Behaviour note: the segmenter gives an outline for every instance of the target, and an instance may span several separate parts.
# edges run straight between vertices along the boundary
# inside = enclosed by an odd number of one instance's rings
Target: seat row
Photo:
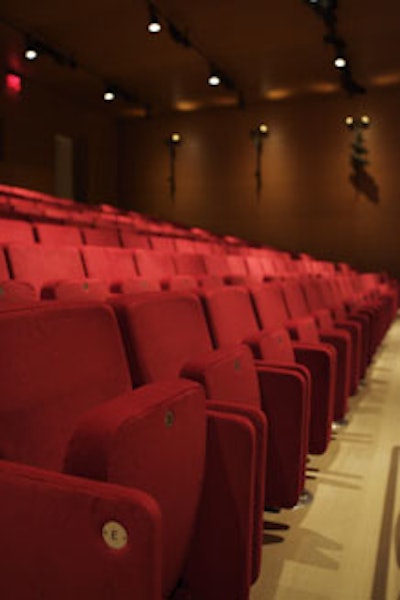
[[[246,600],[260,569],[263,509],[295,506],[304,487],[307,452],[323,453],[329,444],[332,419],[345,414],[343,391],[339,370],[348,363],[340,361],[340,347],[329,340],[301,341],[304,316],[280,320],[276,302],[295,302],[294,290],[270,283],[248,288],[243,286],[221,287],[194,293],[158,292],[111,296],[107,302],[3,302],[0,313],[0,373],[2,381],[0,440],[1,529],[7,554],[2,558],[0,584],[4,597],[12,599],[31,597],[33,587],[40,598],[139,598],[143,600],[215,598]],[[392,307],[390,294],[373,294],[369,297],[312,312],[317,328],[324,311],[337,321],[328,333],[320,327],[318,335],[336,337],[347,349],[355,341],[370,352],[379,341],[384,321]],[[299,340],[289,338],[297,327]]]

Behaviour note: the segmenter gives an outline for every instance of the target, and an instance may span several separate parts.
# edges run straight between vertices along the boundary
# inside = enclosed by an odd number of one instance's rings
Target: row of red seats
[[[134,593],[143,600],[167,598],[248,598],[250,586],[259,572],[263,507],[294,505],[303,489],[307,451],[323,451],[329,442],[330,428],[336,404],[332,391],[335,352],[323,345],[292,343],[284,329],[250,330],[248,311],[252,308],[245,288],[216,288],[198,297],[192,294],[160,293],[114,296],[108,304],[88,303],[38,302],[28,306],[4,303],[0,317],[2,400],[1,524],[7,551],[1,566],[1,586],[6,598],[29,597],[33,581],[42,598],[70,598],[78,590],[90,598],[102,597],[104,589],[113,590],[108,597],[127,598]],[[355,324],[384,313],[386,305],[382,296],[351,309]],[[252,293],[259,318],[263,310],[272,318],[264,292],[277,287],[267,284]],[[131,380],[141,388],[131,393]],[[312,400],[313,386],[320,390]]]
[[[323,454],[329,444],[332,422],[346,417],[348,394],[353,393],[397,311],[397,290],[374,274],[361,275],[343,269],[335,276],[330,264],[320,266],[325,277],[311,277],[315,264],[304,257],[300,271],[287,262],[272,264],[275,255],[265,250],[232,254],[167,253],[156,250],[36,243],[12,243],[8,240],[0,252],[0,338],[5,350],[0,358],[2,397],[0,485],[2,492],[0,519],[8,554],[0,566],[0,590],[11,600],[29,597],[33,586],[44,600],[84,595],[89,598],[200,599],[246,600],[260,569],[263,508],[294,507],[304,488],[307,453]],[[280,275],[274,282],[264,283],[274,273]]]

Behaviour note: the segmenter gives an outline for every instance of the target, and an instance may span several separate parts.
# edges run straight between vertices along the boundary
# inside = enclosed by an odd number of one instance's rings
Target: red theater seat
[[[120,228],[120,235],[122,246],[126,248],[143,248],[150,249],[150,243],[148,237],[142,234],[137,233],[126,229]]]
[[[312,394],[314,399],[313,406],[319,404],[325,415],[325,422],[328,429],[329,422],[333,417],[333,408],[335,404],[337,359],[335,350],[327,344],[320,343],[316,344],[308,342],[308,336],[303,334],[301,327],[298,341],[292,341],[292,346],[297,361],[307,367],[312,375]],[[262,329],[273,332],[278,329],[283,328],[287,330],[287,314],[279,286],[267,283],[251,287],[251,295],[258,320]],[[275,340],[278,345],[287,345],[286,336],[279,336]],[[329,433],[327,428],[325,439],[328,440]]]
[[[311,278],[308,277],[301,280],[301,285],[310,312],[315,318],[317,324],[321,330],[331,330],[335,328],[342,329],[349,332],[352,341],[351,345],[352,349],[352,367],[350,372],[351,382],[351,392],[355,394],[359,381],[364,374],[367,361],[367,348],[365,336],[364,339],[361,324],[351,319],[342,319],[334,318],[331,312],[325,303],[323,297],[319,279]]]
[[[87,276],[93,278],[103,280],[109,285],[111,290],[115,292],[124,292],[131,291],[130,283],[132,279],[137,279],[138,275],[133,257],[132,250],[119,248],[90,246],[82,246],[81,251]]]
[[[166,236],[162,236],[152,235],[150,239],[152,249],[159,252],[169,253],[173,253],[175,250],[174,243],[174,239]]]
[[[35,242],[32,227],[30,223],[23,221],[19,221],[8,219],[0,219],[0,244],[6,244],[12,242],[19,242],[27,244],[33,243]]]
[[[270,330],[260,330],[256,318],[248,291],[244,287],[228,286],[224,288],[204,292],[201,297],[203,302],[215,345],[219,347],[234,343],[246,343],[252,350],[255,358],[281,369],[282,377],[275,373],[269,396],[272,403],[284,397],[290,407],[287,394],[290,389],[288,381],[292,382],[292,394],[296,395],[291,402],[303,404],[305,415],[309,414],[309,423],[297,422],[297,436],[303,440],[300,446],[311,453],[320,454],[326,450],[330,440],[333,411],[332,394],[322,394],[320,381],[322,373],[326,373],[327,365],[323,358],[304,345],[297,345],[298,356],[297,361],[295,351],[285,330],[277,328]],[[305,455],[297,455],[297,464],[299,476],[304,473]],[[296,462],[296,456],[293,452],[290,459]],[[287,442],[287,450],[289,450],[292,439]],[[271,438],[274,433],[271,422]],[[281,432],[276,432],[275,435],[279,436]],[[292,423],[295,431],[296,423]],[[289,408],[287,412],[290,419]]]
[[[2,307],[15,303],[29,303],[38,300],[38,294],[34,286],[30,283],[11,280],[0,280],[0,306]]]
[[[103,246],[118,247],[120,246],[119,236],[116,228],[95,228],[85,227],[81,229],[84,243],[87,245]]]
[[[59,225],[47,223],[36,223],[35,228],[39,242],[48,246],[60,246],[65,245],[76,246],[80,246],[82,242],[81,236],[78,228],[67,225]]]
[[[291,336],[295,339],[300,339],[307,342],[317,344],[321,342],[327,343],[335,349],[337,356],[337,373],[334,417],[336,421],[343,421],[348,409],[348,399],[351,387],[351,374],[353,367],[352,341],[349,333],[332,328],[328,329],[318,329],[314,316],[310,312],[299,283],[292,281],[281,282],[281,287],[290,321],[288,325]],[[355,370],[358,365],[354,365]]]
[[[50,282],[54,282],[62,280],[69,280],[84,279],[85,277],[82,261],[79,252],[78,248],[62,246],[56,248],[44,246],[40,244],[30,246],[21,244],[11,244],[6,247],[6,254],[7,254],[13,278],[19,281],[24,281],[34,285],[38,293],[44,286],[48,287]]]
[[[248,598],[250,559],[242,549],[249,548],[251,530],[239,529],[245,518],[235,513],[253,505],[254,474],[249,467],[254,461],[254,439],[245,419],[205,410],[204,392],[197,383],[172,378],[131,391],[131,380],[115,316],[110,307],[96,303],[88,305],[59,302],[12,309],[0,313],[0,376],[3,384],[0,402],[0,523],[3,541],[7,548],[0,563],[0,592],[5,599],[32,598],[32,589],[44,599],[83,597],[93,600],[103,597],[106,589],[109,598],[175,599],[185,592],[189,598]],[[242,461],[241,483],[232,468],[228,473],[226,457],[237,451],[236,470]]]
[[[251,556],[251,579],[256,580],[260,565],[262,513],[264,507],[266,444],[265,417],[261,411],[257,378],[249,351],[243,346],[234,347],[225,352],[213,351],[206,324],[199,300],[194,295],[171,292],[167,294],[161,293],[145,294],[129,299],[115,298],[111,301],[117,314],[125,342],[133,379],[141,384],[181,376],[201,382],[205,388],[211,409],[245,420],[257,443],[257,451],[253,465],[256,470],[256,483],[250,519],[252,545]],[[224,458],[240,480],[245,474],[244,467],[237,451],[231,455],[225,454]],[[266,493],[275,503],[281,500],[275,489],[266,487]],[[245,518],[245,511],[238,511],[235,519],[240,516]],[[230,531],[226,531],[227,538],[223,544],[229,544]],[[230,508],[221,506],[223,513]]]

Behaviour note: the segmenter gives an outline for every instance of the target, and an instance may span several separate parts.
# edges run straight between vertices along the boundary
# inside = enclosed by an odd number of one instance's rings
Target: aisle
[[[398,318],[389,331],[368,372],[365,384],[351,400],[349,424],[336,433],[328,451],[323,457],[311,457],[306,488],[314,494],[314,501],[307,507],[278,514],[264,513],[265,525],[262,572],[252,591],[250,600],[400,600],[400,319]]]

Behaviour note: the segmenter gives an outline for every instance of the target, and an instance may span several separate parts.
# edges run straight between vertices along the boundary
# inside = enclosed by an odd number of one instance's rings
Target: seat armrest
[[[256,361],[257,372],[261,395],[262,407],[267,416],[269,426],[268,445],[267,453],[268,457],[268,463],[266,485],[267,506],[279,508],[290,508],[296,504],[304,486],[305,472],[305,462],[308,449],[310,410],[310,401],[306,379],[301,374],[288,370],[271,368],[260,361]]]
[[[51,472],[37,468],[8,462],[0,461],[0,524],[5,551],[0,564],[0,597],[9,599],[32,598],[32,589],[44,600],[64,599],[76,597],[99,598],[104,597],[104,590],[111,590],[114,598],[135,597],[147,600],[161,600],[162,559],[161,516],[158,506],[152,497],[141,491]]]
[[[221,402],[217,402],[210,400],[206,403],[209,411],[238,415],[247,419],[252,425],[254,429],[256,438],[256,463],[255,482],[253,548],[252,575],[252,582],[256,581],[260,571],[261,565],[261,554],[263,539],[263,513],[266,505],[265,500],[265,483],[267,459],[267,445],[268,425],[266,416],[261,410],[235,403]]]
[[[207,598],[207,600],[221,600],[221,598],[234,598],[238,600],[248,600],[252,578],[255,469],[256,439],[254,429],[248,419],[239,415],[225,414],[220,411],[208,410],[206,466],[202,497],[197,516],[195,532],[192,539],[185,576],[194,598]]]

